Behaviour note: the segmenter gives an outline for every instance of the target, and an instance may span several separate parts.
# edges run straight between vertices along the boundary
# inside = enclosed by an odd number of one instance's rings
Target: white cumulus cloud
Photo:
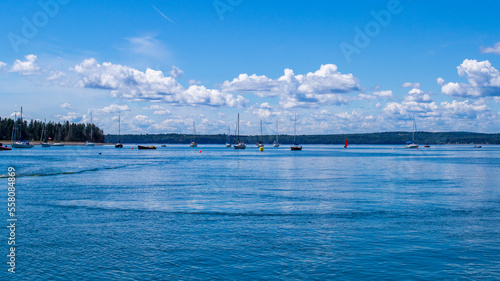
[[[498,70],[494,68],[488,60],[482,61],[465,59],[461,65],[457,67],[459,76],[466,77],[469,83],[455,83],[451,82],[443,85],[441,89],[442,93],[451,96],[468,97],[477,98],[489,96],[500,96],[500,74]],[[445,81],[437,81],[441,83]]]
[[[495,43],[494,47],[491,47],[481,48],[481,52],[484,53],[491,53],[500,54],[500,42],[496,42],[498,43]]]
[[[182,70],[175,66],[172,66],[172,68],[170,72],[170,75],[175,78],[179,78],[183,76],[184,72]]]
[[[132,123],[137,126],[141,128],[145,128],[150,126],[155,123],[155,122],[148,117],[144,115],[136,115],[133,119]]]
[[[129,106],[127,105],[122,105],[112,104],[108,106],[100,109],[97,109],[91,110],[96,113],[107,114],[113,114],[120,113],[125,111],[129,111],[131,110]]]
[[[187,89],[178,83],[175,78],[168,76],[164,76],[163,72],[150,69],[143,72],[130,67],[107,62],[100,64],[94,58],[84,60],[81,64],[75,66],[73,70],[81,76],[80,85],[89,88],[98,88],[111,90],[111,95],[114,97],[124,98],[135,101],[139,101],[143,100],[156,102],[160,102],[183,105],[203,105],[215,107],[240,107],[248,101],[241,96],[235,97],[231,94],[212,89],[208,89],[204,86],[192,85]]]
[[[62,103],[64,104],[60,104],[59,107],[65,109],[70,109],[72,108],[71,104],[67,103]]]
[[[280,97],[280,103],[284,108],[297,107],[314,107],[320,104],[334,104],[338,105],[347,103],[348,99],[341,95],[361,90],[358,79],[351,74],[343,74],[337,70],[337,66],[333,64],[327,64],[321,66],[319,70],[302,75],[303,74],[295,75],[292,69],[284,69],[284,75],[276,79],[272,79],[265,76],[242,74],[230,81],[226,81],[222,84],[221,89],[228,92],[251,92],[261,97]]]
[[[389,98],[393,97],[393,92],[390,90],[386,90],[384,91],[377,91],[373,92],[373,94],[380,97]]]
[[[401,85],[402,87],[415,88],[421,88],[421,84],[420,83],[416,83],[406,82]]]
[[[17,72],[18,74],[25,75],[29,75],[37,73],[40,69],[40,67],[36,64],[37,56],[33,54],[32,54],[25,56],[26,61],[24,61],[16,60],[10,70],[10,72]]]

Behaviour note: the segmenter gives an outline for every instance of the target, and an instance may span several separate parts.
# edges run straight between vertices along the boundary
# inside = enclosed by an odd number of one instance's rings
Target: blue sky
[[[122,133],[189,133],[195,120],[199,133],[225,133],[229,125],[233,131],[237,113],[241,114],[243,134],[258,134],[260,118],[264,120],[264,133],[274,134],[274,121],[279,121],[281,133],[293,133],[293,114],[298,114],[298,132],[304,134],[346,133],[411,130],[413,114],[420,130],[495,132],[500,131],[500,23],[496,14],[500,7],[499,1],[396,1],[259,1],[237,0],[193,1],[102,1],[42,0],[38,1],[4,1],[0,3],[0,116],[9,116],[22,106],[27,117],[43,120],[89,122],[91,112],[95,122],[108,133],[116,133],[118,115],[122,115]]]

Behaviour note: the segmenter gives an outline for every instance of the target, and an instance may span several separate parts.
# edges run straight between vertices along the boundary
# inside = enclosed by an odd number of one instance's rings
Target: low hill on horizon
[[[297,143],[304,144],[344,144],[346,138],[350,144],[403,144],[412,139],[412,132],[381,132],[377,133],[343,134],[309,135],[296,135]],[[112,143],[118,142],[119,138],[124,143],[147,143],[170,144],[188,144],[194,140],[200,144],[222,144],[227,142],[227,134],[204,135],[180,134],[170,133],[168,134],[142,134],[136,135],[128,134],[119,136],[117,135],[105,135],[105,142]],[[417,132],[417,137],[416,142],[423,144],[500,144],[500,134],[492,134],[468,132]],[[239,140],[247,144],[255,143],[260,140],[260,135],[241,135]],[[293,135],[279,135],[279,142],[285,144],[293,143]],[[275,139],[276,135],[263,135],[263,144],[271,144]],[[230,142],[235,143],[235,135],[230,135]]]

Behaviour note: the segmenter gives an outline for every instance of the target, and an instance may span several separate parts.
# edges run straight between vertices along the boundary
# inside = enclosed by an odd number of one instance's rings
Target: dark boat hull
[[[154,146],[143,146],[139,145],[138,148],[139,149],[156,149],[156,147]]]

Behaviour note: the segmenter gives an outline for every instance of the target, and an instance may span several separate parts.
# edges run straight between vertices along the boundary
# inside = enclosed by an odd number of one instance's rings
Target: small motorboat
[[[482,146],[480,145],[475,145],[474,148],[482,148]]]
[[[423,147],[428,148],[431,146],[427,144]]]
[[[197,143],[193,141],[193,142],[190,143],[189,147],[197,147]]]
[[[12,149],[6,146],[3,146],[1,142],[0,144],[0,151],[5,150],[12,150]]]
[[[120,140],[119,142],[115,144],[115,148],[123,148],[123,145]]]
[[[156,149],[156,147],[154,146],[148,146],[138,145],[138,149]]]

